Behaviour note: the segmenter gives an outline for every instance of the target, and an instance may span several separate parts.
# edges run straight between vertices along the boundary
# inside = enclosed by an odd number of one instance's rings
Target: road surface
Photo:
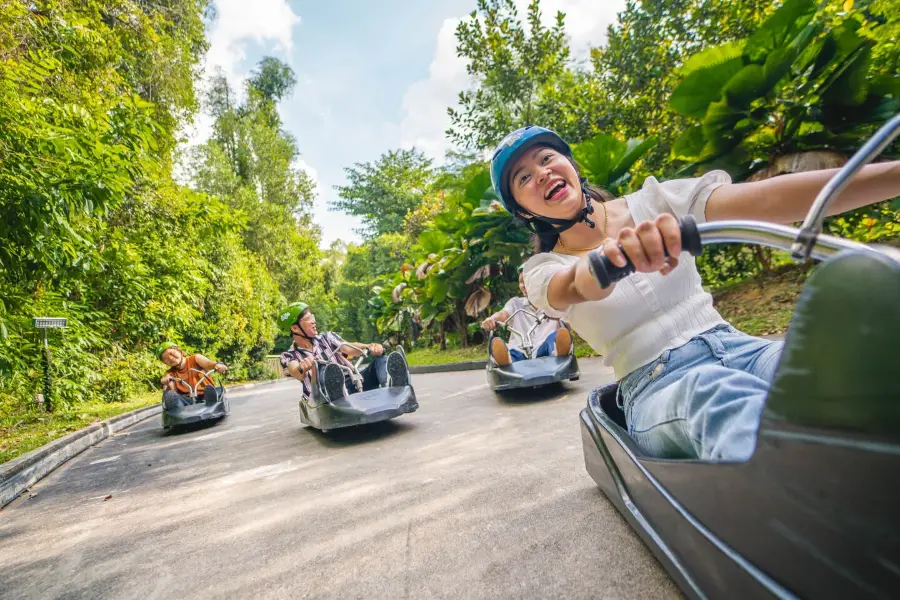
[[[50,475],[0,513],[0,597],[7,598],[521,598],[678,598],[677,588],[585,472],[577,416],[590,389],[611,380],[611,373],[598,360],[583,360],[581,381],[512,400],[497,399],[487,386],[484,371],[412,376],[421,409],[386,423],[324,435],[300,424],[297,406],[298,383],[290,381],[232,393],[232,414],[223,423],[178,434],[164,433],[155,417],[92,447]]]

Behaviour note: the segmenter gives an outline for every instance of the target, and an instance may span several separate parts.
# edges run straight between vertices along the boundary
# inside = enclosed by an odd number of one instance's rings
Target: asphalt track
[[[583,360],[581,381],[513,397],[498,398],[487,386],[483,370],[412,376],[421,409],[384,424],[322,434],[299,423],[296,383],[290,381],[232,393],[232,415],[219,424],[176,434],[164,433],[155,417],[92,447],[50,475],[0,513],[0,598],[678,598],[680,593],[636,535],[603,496],[584,469],[577,415],[590,389],[612,380],[611,372],[595,360]]]

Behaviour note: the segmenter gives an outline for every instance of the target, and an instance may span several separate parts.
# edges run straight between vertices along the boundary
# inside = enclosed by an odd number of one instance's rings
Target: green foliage
[[[340,324],[340,333],[346,337],[359,340],[375,340],[379,332],[374,323],[379,315],[378,307],[371,305],[372,290],[384,276],[395,273],[400,269],[409,250],[410,244],[408,238],[401,234],[384,234],[368,241],[361,245],[349,245],[340,272],[340,280],[336,289],[337,304],[335,322]]]
[[[237,104],[224,79],[215,80],[209,106],[215,118],[215,135],[195,159],[195,191],[176,185],[171,176],[177,128],[198,108],[193,84],[206,43],[203,34],[203,0],[172,0],[150,3],[127,0],[50,1],[0,3],[0,212],[0,374],[0,413],[4,426],[33,421],[33,395],[41,389],[41,337],[31,326],[32,315],[66,316],[69,328],[50,332],[54,405],[66,415],[98,400],[117,404],[157,384],[164,367],[151,352],[160,339],[176,339],[185,349],[228,362],[233,378],[263,374],[261,364],[276,338],[273,317],[288,294],[317,294],[324,289],[317,232],[308,217],[315,186],[296,166],[296,142],[282,132],[275,102],[291,91],[294,74],[275,59],[265,59],[251,78],[245,103]]]
[[[592,63],[605,97],[603,107],[605,124],[623,137],[656,138],[660,144],[647,156],[643,166],[635,174],[639,180],[650,174],[658,176],[669,168],[669,154],[676,139],[686,127],[687,119],[675,110],[669,102],[670,95],[679,82],[696,68],[691,56],[712,46],[717,48],[707,59],[709,65],[725,62],[735,56],[735,47],[727,43],[743,39],[752,33],[761,21],[775,6],[767,0],[683,0],[649,1],[629,0],[614,25],[609,28],[607,44],[592,50]]]
[[[643,140],[631,140],[626,143],[608,135],[598,135],[574,147],[573,152],[582,174],[590,181],[615,195],[620,196],[630,191],[630,183],[632,179],[631,168],[656,146],[657,142],[654,138]]]
[[[285,97],[296,86],[296,78],[291,68],[274,57],[264,57],[251,75],[249,83],[250,87],[260,92],[263,98],[268,101],[278,101]]]
[[[275,103],[294,86],[295,78],[291,68],[274,58],[265,57],[248,82],[246,100],[239,104],[223,73],[214,77],[205,101],[208,109],[215,118],[213,138],[194,151],[191,162],[193,186],[198,190],[218,197],[246,221],[241,231],[245,247],[260,258],[266,270],[275,279],[283,296],[289,300],[323,294],[321,271],[316,267],[322,256],[318,248],[319,229],[312,225],[310,213],[315,194],[314,183],[306,173],[295,166],[299,156],[296,141],[282,130]]]
[[[457,54],[467,59],[467,72],[477,83],[476,89],[459,93],[459,109],[449,109],[451,126],[447,133],[451,140],[469,149],[481,149],[492,147],[508,132],[527,124],[539,124],[550,127],[568,124],[562,115],[571,114],[565,107],[577,83],[576,78],[568,68],[569,50],[564,29],[564,15],[558,12],[554,26],[547,28],[541,22],[540,1],[532,0],[525,16],[528,25],[522,23],[513,0],[478,0],[477,10],[457,26]],[[565,129],[559,132],[567,136],[571,131]],[[579,123],[573,122],[573,129],[579,129]],[[556,93],[561,89],[567,90],[562,94]]]
[[[671,105],[684,116],[700,122],[686,129],[673,147],[673,158],[689,162],[688,171],[708,165],[725,168],[740,178],[782,154],[824,149],[851,153],[874,128],[900,109],[900,96],[895,73],[878,72],[871,60],[874,41],[865,34],[864,23],[873,36],[880,28],[867,23],[868,13],[865,9],[843,12],[826,3],[818,5],[812,0],[786,0],[745,40],[705,50],[692,57],[683,70],[684,78],[671,95]]]
[[[386,152],[374,163],[358,163],[344,170],[349,184],[336,187],[340,198],[331,206],[348,214],[361,217],[365,223],[362,233],[370,237],[401,231],[408,212],[413,211],[422,203],[432,184],[434,175],[431,160],[415,149],[403,149]]]

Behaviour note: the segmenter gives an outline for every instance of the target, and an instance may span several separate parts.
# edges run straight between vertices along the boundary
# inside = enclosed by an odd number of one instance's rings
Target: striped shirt
[[[328,362],[333,362],[347,366],[353,366],[339,351],[342,344],[346,343],[340,336],[333,332],[325,332],[311,339],[313,348],[309,350],[293,344],[289,349],[281,354],[280,361],[282,366],[285,370],[292,361],[300,361],[305,358],[311,357]],[[311,371],[308,371],[303,381],[303,394],[307,397],[311,397]]]

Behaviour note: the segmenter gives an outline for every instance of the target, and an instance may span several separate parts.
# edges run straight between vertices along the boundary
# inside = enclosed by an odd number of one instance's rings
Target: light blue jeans
[[[749,459],[755,448],[757,431],[768,391],[784,343],[750,337],[728,325],[719,325],[691,339],[687,344],[665,352],[656,360],[635,370],[619,382],[620,402],[625,414],[629,433],[641,449],[651,456],[659,458],[697,458],[706,460],[743,461]]]
[[[552,355],[555,350],[555,343],[558,331],[555,331],[547,337],[537,349],[534,354],[534,358],[538,358]],[[526,356],[522,351],[515,348],[509,348],[509,351],[512,362],[526,360]]]

